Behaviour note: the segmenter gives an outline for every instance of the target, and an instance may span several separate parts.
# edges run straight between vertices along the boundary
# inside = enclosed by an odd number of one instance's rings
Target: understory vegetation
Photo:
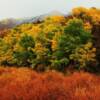
[[[84,72],[80,72],[80,73],[75,72],[72,74],[65,76],[61,73],[59,73],[55,71],[49,71],[44,73],[40,73],[40,74],[28,68],[13,68],[15,67],[10,68],[6,67],[7,68],[1,67],[0,70],[0,99],[3,100],[100,100],[100,76],[95,75]]]

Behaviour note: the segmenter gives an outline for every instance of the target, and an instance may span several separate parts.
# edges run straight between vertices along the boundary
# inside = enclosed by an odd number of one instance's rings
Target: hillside
[[[14,28],[15,26],[27,23],[38,23],[36,22],[41,21],[45,19],[46,17],[50,16],[59,15],[57,16],[63,15],[65,15],[57,11],[53,11],[51,12],[50,12],[46,14],[41,15],[34,17],[20,18],[16,18],[18,19],[11,18],[5,19],[0,21],[0,30],[9,29],[10,28]]]
[[[79,7],[73,9],[70,14],[66,16],[61,13],[57,11],[51,12],[48,14],[42,15],[35,17],[26,18],[18,19],[11,19],[5,20],[0,22],[1,27],[0,34],[0,100],[100,100],[100,9],[96,8],[89,8]]]

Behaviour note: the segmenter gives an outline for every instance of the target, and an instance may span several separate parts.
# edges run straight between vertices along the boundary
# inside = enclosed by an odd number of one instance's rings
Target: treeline
[[[54,16],[48,17],[44,20],[42,22],[36,23],[29,23],[20,25],[10,30],[4,35],[0,39],[0,64],[3,65],[14,66],[14,65],[19,67],[23,66],[27,66],[39,71],[51,70],[53,69],[65,72],[66,71],[70,69],[74,69],[81,70],[96,72],[99,71],[100,61],[100,13],[100,9],[92,8],[88,9],[81,7],[77,8],[74,8],[71,13],[70,17],[60,16]]]

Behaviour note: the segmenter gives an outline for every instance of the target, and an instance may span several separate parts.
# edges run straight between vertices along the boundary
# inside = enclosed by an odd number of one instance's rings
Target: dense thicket
[[[95,75],[83,72],[77,73],[76,71],[73,75],[65,76],[62,74],[54,71],[50,72],[51,71],[47,72],[41,74],[37,73],[32,70],[25,68],[6,68],[0,67],[0,100],[100,100],[100,76],[95,76]]]

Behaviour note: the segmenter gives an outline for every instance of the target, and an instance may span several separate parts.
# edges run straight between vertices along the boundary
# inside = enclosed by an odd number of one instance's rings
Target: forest
[[[100,100],[100,63],[100,9],[92,7],[92,8],[77,7],[73,9],[69,15],[63,16],[59,15],[55,16],[49,16],[40,21],[28,23],[24,23],[16,26],[13,28],[5,28],[0,30],[0,100]]]

